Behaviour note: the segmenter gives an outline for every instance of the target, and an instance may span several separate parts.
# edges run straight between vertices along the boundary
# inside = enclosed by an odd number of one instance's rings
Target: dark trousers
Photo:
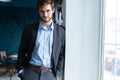
[[[56,79],[53,73],[48,71],[42,70],[37,69],[29,66],[28,68],[25,68],[22,74],[21,80],[56,80]]]

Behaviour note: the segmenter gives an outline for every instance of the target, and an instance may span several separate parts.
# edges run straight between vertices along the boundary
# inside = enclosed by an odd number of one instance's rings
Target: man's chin
[[[46,22],[50,22],[52,18],[48,19],[41,19],[42,21],[48,23]]]
[[[51,20],[41,20],[44,22],[49,22]]]

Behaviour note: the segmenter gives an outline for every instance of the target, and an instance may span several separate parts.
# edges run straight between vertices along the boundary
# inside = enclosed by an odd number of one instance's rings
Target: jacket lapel
[[[33,39],[34,43],[35,43],[37,36],[37,34],[39,26],[39,22],[37,22],[34,26],[33,37],[34,41]]]
[[[39,22],[38,22],[34,24],[32,29],[31,32],[32,30],[31,34],[32,33],[31,46],[30,50],[33,50],[29,52],[31,52],[31,55],[34,49],[36,38],[37,38],[37,34],[39,26]]]

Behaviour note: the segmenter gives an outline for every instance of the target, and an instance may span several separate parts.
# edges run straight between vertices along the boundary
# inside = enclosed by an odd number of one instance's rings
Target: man
[[[37,6],[40,17],[41,18],[39,22],[34,23],[26,25],[26,26],[23,31],[20,45],[18,53],[18,58],[16,67],[18,71],[18,75],[21,79],[22,80],[61,80],[63,76],[64,69],[64,65],[65,59],[64,61],[65,55],[65,32],[64,27],[58,25],[53,22],[53,19],[52,19],[55,8],[54,1],[52,0],[38,0]]]

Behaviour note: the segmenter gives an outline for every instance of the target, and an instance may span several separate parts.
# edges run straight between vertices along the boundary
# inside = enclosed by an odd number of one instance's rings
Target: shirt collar
[[[40,21],[39,25],[39,29],[42,29],[46,30],[46,29],[41,23]],[[48,29],[49,30],[53,30],[54,28],[53,23],[53,21]]]

